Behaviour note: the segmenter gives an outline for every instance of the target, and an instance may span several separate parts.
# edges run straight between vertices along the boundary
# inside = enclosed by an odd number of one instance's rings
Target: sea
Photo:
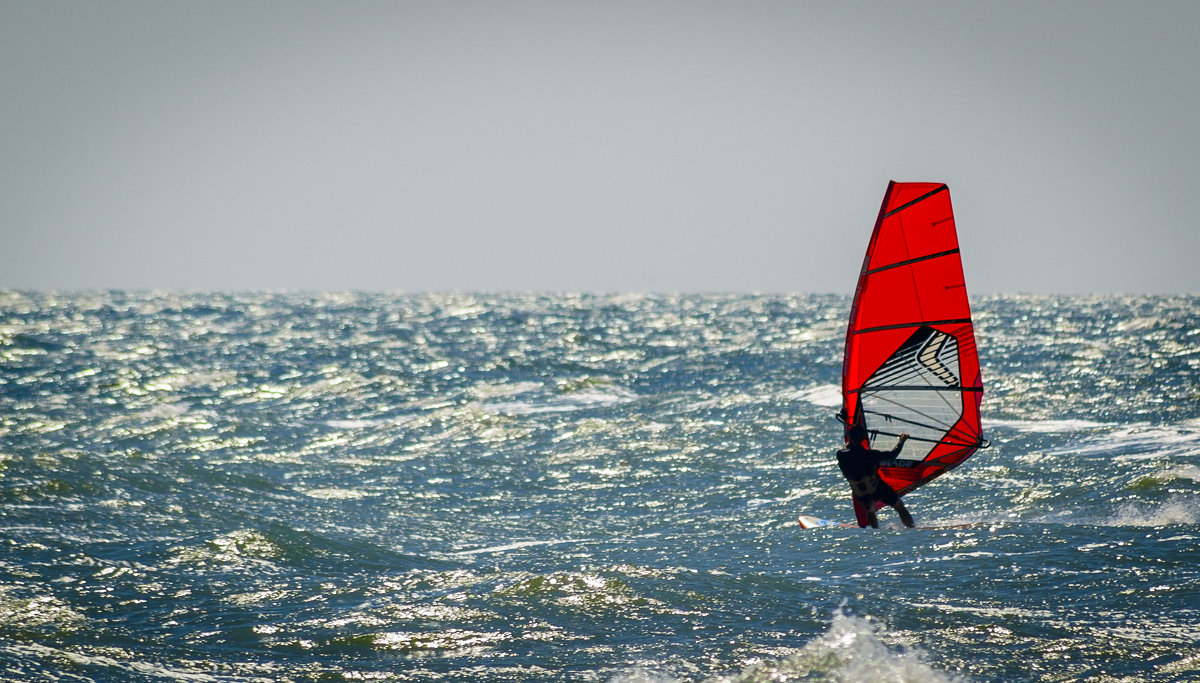
[[[38,292],[0,291],[0,677],[4,681],[587,681],[627,683],[795,681],[1200,681],[1200,296],[989,296],[972,299],[984,380],[983,426],[992,446],[905,498],[921,529],[903,530],[892,510],[881,512],[882,529],[799,528],[798,514],[853,522],[848,490],[833,460],[842,435],[835,418],[849,297],[841,295]]]

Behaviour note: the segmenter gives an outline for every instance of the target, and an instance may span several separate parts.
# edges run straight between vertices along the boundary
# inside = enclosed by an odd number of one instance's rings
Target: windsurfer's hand
[[[906,431],[905,433],[901,433],[899,436],[899,442],[903,443],[904,442],[909,439],[909,435]]]

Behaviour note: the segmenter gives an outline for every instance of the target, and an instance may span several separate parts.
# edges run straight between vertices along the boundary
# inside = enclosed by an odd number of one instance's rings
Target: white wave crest
[[[584,543],[587,539],[555,539],[553,540],[535,540],[515,542],[506,544],[462,551],[451,553],[451,556],[458,557],[465,557],[479,554],[498,553],[504,553],[511,550],[516,550],[528,547],[554,545],[569,543]]]
[[[1200,427],[1192,421],[1174,425],[1153,425],[1144,423],[1134,424],[1111,430],[1101,434],[1094,434],[1072,445],[1047,451],[1054,455],[1083,454],[1109,454],[1119,461],[1151,460],[1167,457],[1190,457],[1200,454]]]
[[[1002,427],[1025,433],[1070,433],[1091,431],[1113,426],[1109,424],[1079,419],[1039,420],[1023,420],[985,419],[984,428]]]
[[[617,405],[637,400],[638,395],[630,390],[614,386],[599,390],[582,391],[546,398],[540,401],[516,401],[480,404],[480,408],[491,413],[514,415],[529,415],[545,413],[571,412],[580,410]]]
[[[918,649],[889,647],[882,638],[882,628],[868,619],[839,613],[835,613],[828,631],[805,644],[798,653],[779,659],[759,662],[734,675],[708,679],[713,683],[760,683],[807,680],[846,683],[869,681],[876,683],[952,683],[964,680],[945,672],[938,671],[925,661],[925,654]],[[639,668],[613,678],[614,683],[670,683],[681,679],[654,670]]]
[[[960,679],[934,669],[925,661],[923,652],[912,648],[892,649],[881,639],[881,628],[870,620],[835,612],[832,624],[827,632],[809,642],[795,655],[773,662],[766,662],[753,666],[734,677],[720,680],[729,683],[754,683],[771,681],[816,679],[843,682],[872,681],[880,683],[923,683],[952,682]]]
[[[788,394],[787,398],[806,401],[821,407],[839,407],[842,403],[841,387],[833,384],[822,384]]]
[[[1179,525],[1192,525],[1200,523],[1200,498],[1177,496],[1161,503],[1148,505],[1132,504],[1122,505],[1111,518],[1105,521],[1101,526],[1148,527],[1159,527]]]

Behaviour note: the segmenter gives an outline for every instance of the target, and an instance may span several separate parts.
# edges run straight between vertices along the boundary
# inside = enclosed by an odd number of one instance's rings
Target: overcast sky
[[[1200,227],[1195,206],[1200,182],[1200,2],[644,2],[172,2],[0,0],[0,230],[0,287],[30,289],[730,291],[851,293],[888,179],[950,184],[970,292],[985,293],[1200,293]]]

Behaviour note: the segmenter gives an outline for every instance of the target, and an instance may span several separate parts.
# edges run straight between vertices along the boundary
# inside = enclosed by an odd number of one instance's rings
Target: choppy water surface
[[[1178,680],[1200,675],[1200,298],[992,298],[975,301],[986,387],[984,427],[994,446],[906,499],[921,524],[976,523],[964,529],[799,530],[797,513],[852,520],[847,494],[831,457],[841,435],[833,419],[848,298],[827,296],[744,296],[41,294],[0,292],[0,540],[0,671],[7,680],[405,681],[409,680],[920,681]]]

